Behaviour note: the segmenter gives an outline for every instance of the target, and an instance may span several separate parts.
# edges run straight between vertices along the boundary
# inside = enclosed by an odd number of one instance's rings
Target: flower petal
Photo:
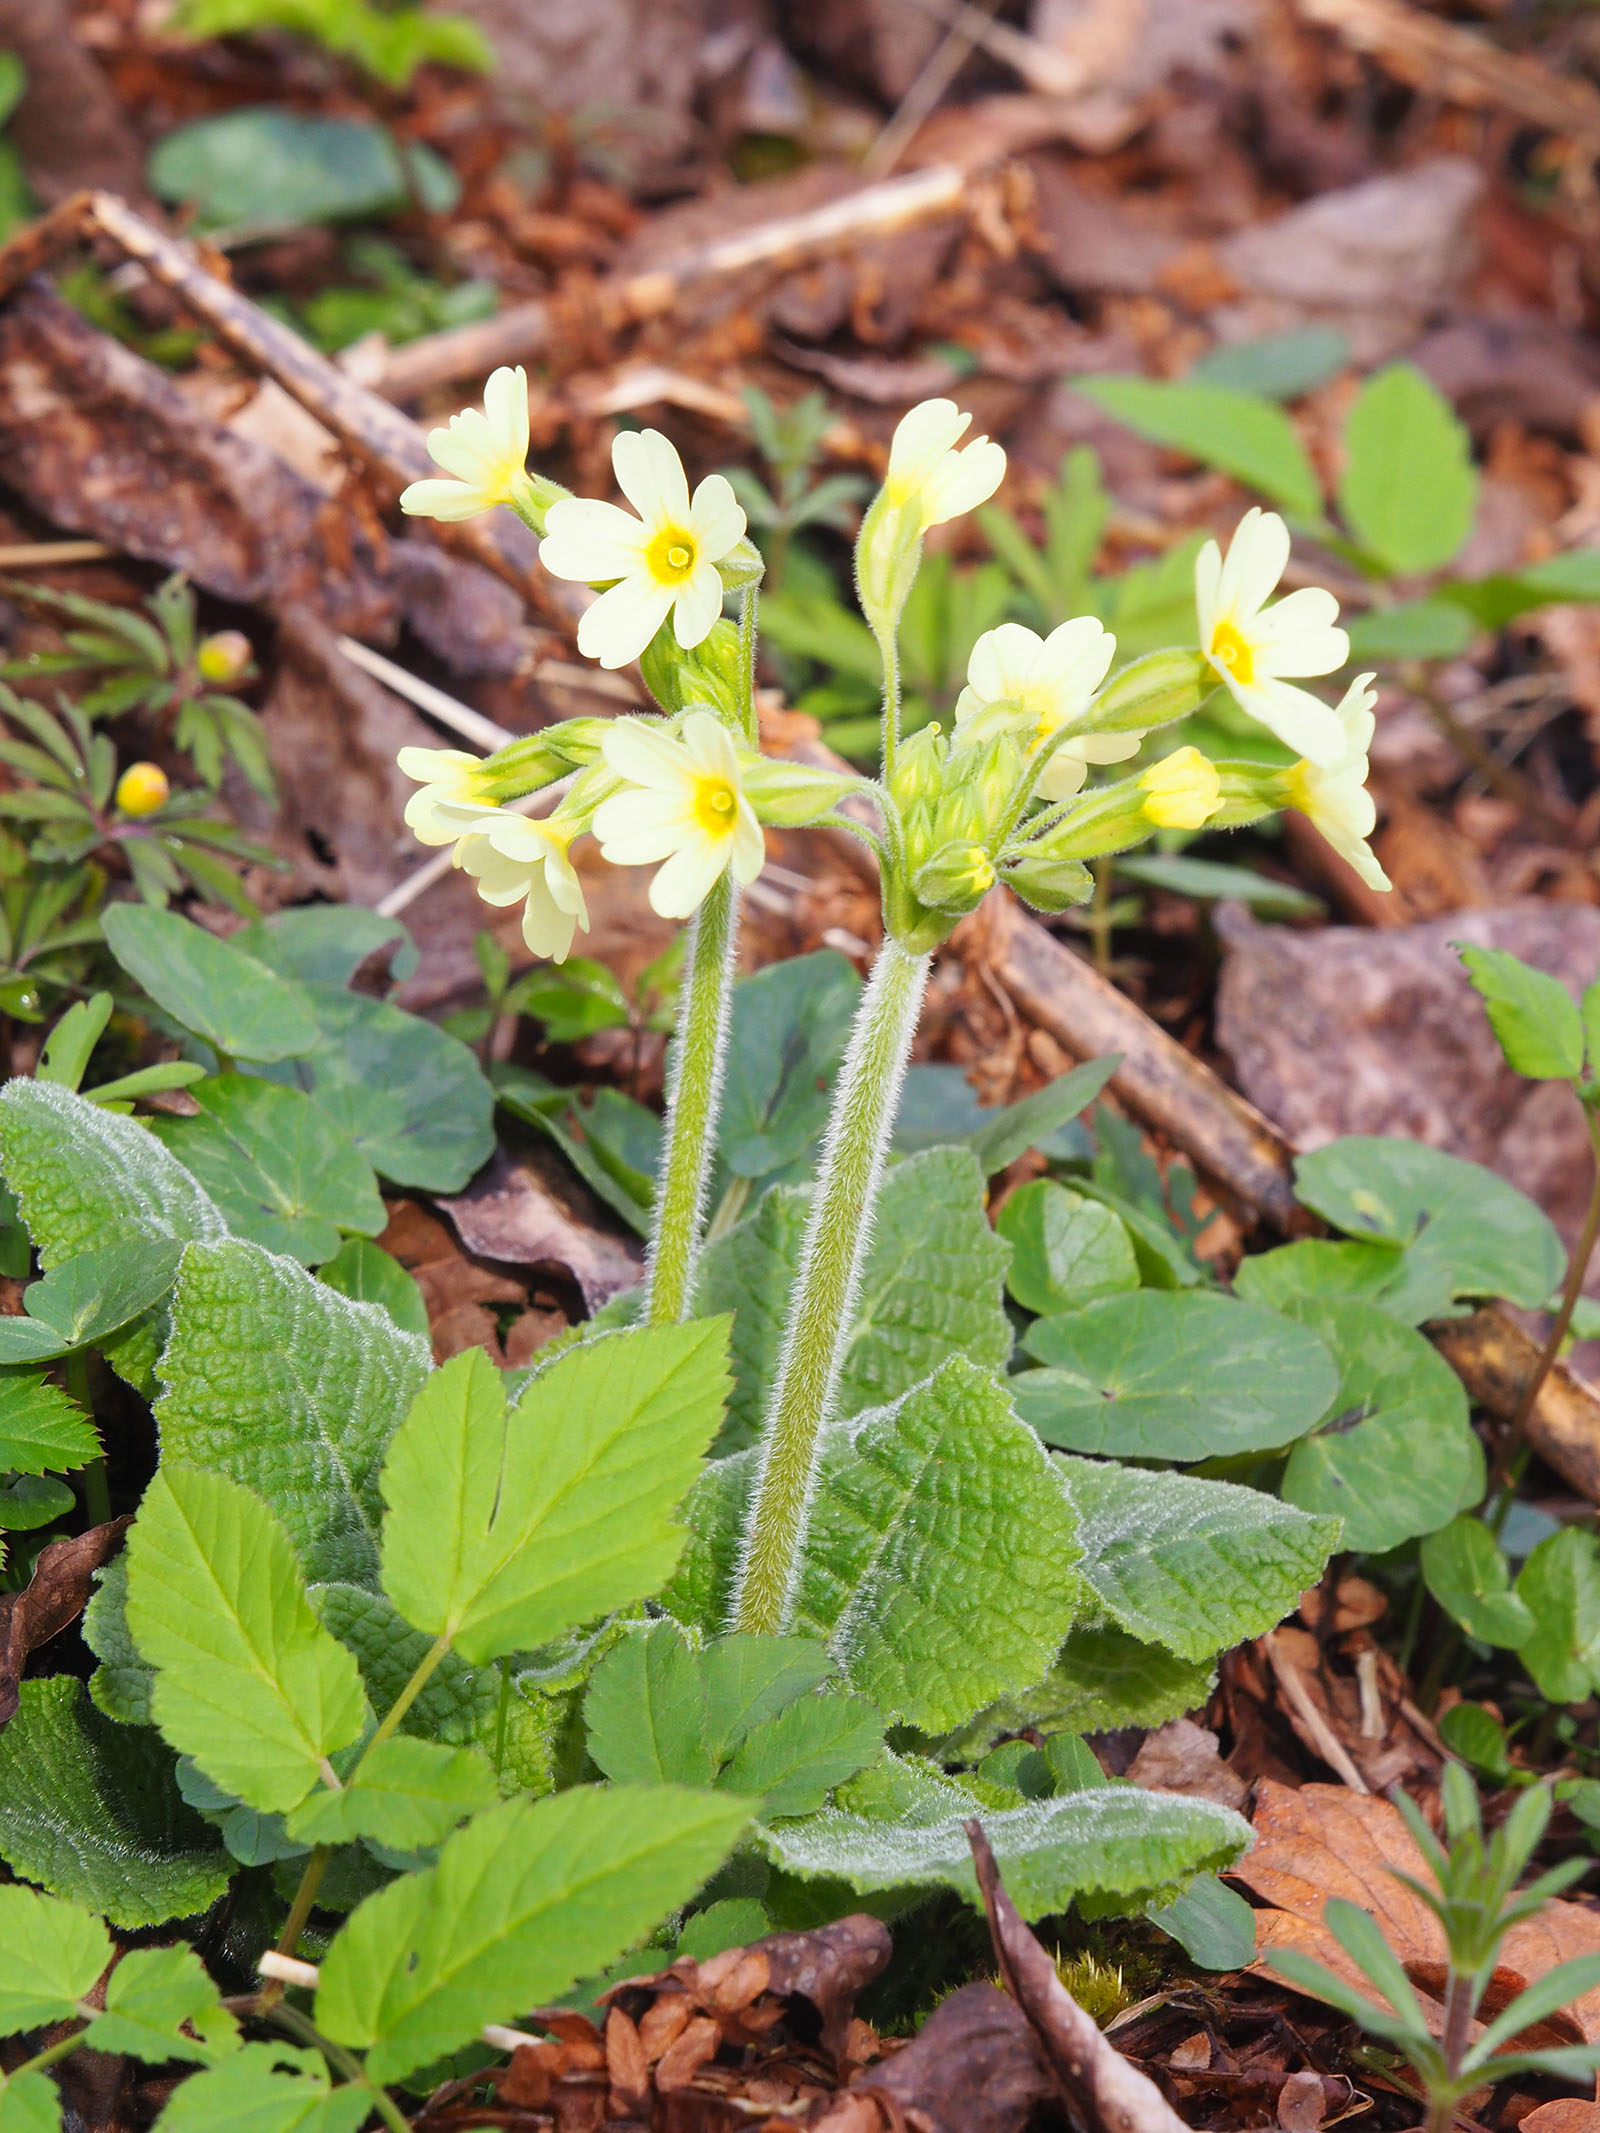
[[[492,373],[485,386],[484,409],[488,424],[494,433],[501,455],[520,463],[526,460],[530,439],[530,413],[526,373],[522,367],[501,366]]]
[[[549,508],[540,549],[540,564],[553,575],[578,582],[605,583],[638,569],[647,533],[641,522],[617,506],[593,500],[572,498],[559,500]]]
[[[622,865],[647,865],[671,855],[687,840],[702,834],[689,806],[666,794],[637,791],[613,796],[598,807],[591,826],[608,863]]]
[[[1019,701],[1045,642],[1035,631],[1017,623],[1008,621],[982,634],[974,645],[967,669],[967,680],[983,705],[1005,698]]]
[[[691,916],[728,865],[734,849],[732,838],[712,839],[701,834],[682,846],[658,871],[650,887],[649,902],[660,916],[681,919]]]
[[[641,432],[620,432],[612,447],[613,468],[620,488],[648,527],[653,529],[666,521],[683,526],[689,518],[689,489],[680,458],[672,444],[659,430],[647,429]]]
[[[1239,522],[1222,566],[1218,589],[1218,612],[1238,622],[1256,615],[1277,586],[1289,559],[1290,537],[1285,522],[1279,515],[1253,506]]]
[[[601,749],[608,767],[631,784],[674,795],[686,805],[694,771],[682,742],[657,725],[634,719],[622,719],[610,725],[602,736]]]
[[[721,615],[723,602],[723,586],[714,562],[702,561],[672,597],[675,638],[681,649],[689,650],[703,642]]]
[[[1003,447],[988,438],[980,438],[945,460],[925,482],[922,489],[924,525],[931,526],[944,523],[977,507],[993,495],[1004,478],[1007,461]]]
[[[719,473],[704,478],[696,487],[690,506],[688,522],[702,557],[712,563],[719,561],[735,547],[746,531],[747,519],[730,482]]]
[[[761,826],[749,803],[741,798],[737,807],[733,837],[733,866],[736,879],[742,884],[748,884],[760,874],[765,860],[765,840]]]
[[[1338,762],[1345,746],[1345,730],[1335,711],[1312,693],[1281,679],[1268,678],[1247,687],[1229,683],[1240,705],[1269,729],[1292,750],[1315,764],[1328,765]]]
[[[493,506],[479,488],[460,481],[429,478],[412,483],[400,494],[400,507],[406,515],[424,517],[443,522],[458,522],[477,516]]]
[[[672,588],[660,586],[642,572],[624,577],[597,598],[580,619],[577,641],[580,652],[607,669],[620,668],[638,657],[648,645],[673,606]]]
[[[972,418],[947,398],[933,398],[912,407],[897,425],[891,445],[888,469],[889,482],[897,488],[920,487],[970,426]]]

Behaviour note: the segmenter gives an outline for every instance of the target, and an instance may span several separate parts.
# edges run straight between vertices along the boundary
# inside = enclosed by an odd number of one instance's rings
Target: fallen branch
[[[1353,48],[1373,55],[1396,77],[1447,102],[1500,110],[1523,122],[1568,137],[1592,154],[1600,147],[1600,93],[1576,76],[1562,76],[1533,56],[1507,52],[1478,33],[1424,13],[1400,0],[1298,0],[1300,15],[1310,23],[1332,30]]]
[[[973,1818],[966,1827],[998,1969],[1005,1988],[1023,2012],[1073,2118],[1087,2123],[1091,2133],[1186,2133],[1186,2128],[1153,2081],[1119,2053],[1061,1983],[1054,1961],[1021,1918],[1003,1889],[995,1859],[979,1821]]]

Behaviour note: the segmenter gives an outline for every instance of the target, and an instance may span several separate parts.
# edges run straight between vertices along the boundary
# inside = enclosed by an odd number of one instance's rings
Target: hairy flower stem
[[[713,1158],[716,1118],[730,1012],[737,930],[737,888],[729,868],[709,890],[693,922],[677,1028],[666,1131],[647,1274],[647,1322],[652,1325],[674,1324],[688,1316],[701,1235],[705,1196]]]
[[[783,1352],[762,1439],[760,1465],[744,1539],[732,1621],[739,1632],[780,1634],[793,1610],[821,1440],[851,1335],[857,1290],[870,1239],[872,1211],[926,982],[929,956],[909,952],[891,937],[885,942],[864,995],[842,1072],[810,1214]]]
[[[740,676],[740,711],[743,723],[743,738],[754,749],[760,746],[759,721],[755,697],[759,587],[751,584],[741,595],[739,629],[741,653]]]

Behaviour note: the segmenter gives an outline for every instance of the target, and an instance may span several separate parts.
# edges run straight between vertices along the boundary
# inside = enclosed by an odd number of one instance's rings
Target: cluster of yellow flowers
[[[675,722],[617,719],[551,815],[536,820],[497,803],[479,760],[454,750],[404,749],[399,767],[420,784],[405,817],[423,843],[448,845],[491,905],[523,904],[523,935],[534,954],[561,960],[589,918],[569,847],[589,830],[609,863],[657,866],[649,899],[662,916],[688,918],[727,869],[747,884],[764,864],[763,819],[809,819],[764,806],[761,759],[709,710],[691,709]],[[429,452],[451,478],[415,482],[400,499],[405,511],[452,521],[507,503],[542,528],[541,563],[555,575],[600,589],[579,624],[579,650],[609,669],[637,660],[669,619],[677,647],[691,653],[711,636],[747,545],[745,516],[725,478],[710,475],[691,493],[676,449],[656,430],[618,435],[612,465],[631,512],[609,502],[564,496],[527,473],[528,407],[524,372],[501,369],[489,381],[483,410],[467,410],[429,436]],[[1277,514],[1248,511],[1225,554],[1213,540],[1196,559],[1197,638],[1206,672],[1299,757],[1277,780],[1273,803],[1300,808],[1370,884],[1389,886],[1367,842],[1376,817],[1365,783],[1373,724],[1371,675],[1358,676],[1335,708],[1295,683],[1341,669],[1350,650],[1332,593],[1308,587],[1269,605],[1289,558],[1289,532]],[[1059,809],[1082,791],[1091,766],[1125,761],[1141,749],[1145,729],[1096,730],[1096,703],[1115,655],[1115,638],[1088,615],[1043,636],[1007,622],[978,639],[937,770],[947,781],[1006,750],[1027,769],[1027,794]],[[970,419],[945,399],[914,407],[896,428],[885,483],[867,513],[857,554],[863,606],[881,637],[891,635],[929,528],[983,503],[1004,478],[1005,452],[986,437],[962,444]],[[1083,799],[1101,826],[1116,811],[1124,843],[1157,827],[1197,828],[1228,813],[1223,778],[1192,746]],[[981,836],[967,868],[975,894],[996,878]],[[837,797],[837,780],[811,817]]]

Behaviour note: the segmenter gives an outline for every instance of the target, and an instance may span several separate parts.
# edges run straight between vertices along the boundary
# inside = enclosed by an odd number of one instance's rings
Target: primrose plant
[[[753,692],[761,562],[730,484],[713,474],[691,493],[676,452],[660,433],[622,434],[613,448],[617,481],[632,508],[569,497],[527,469],[527,393],[521,372],[498,371],[484,401],[429,437],[433,458],[455,478],[414,483],[401,500],[406,511],[453,520],[508,504],[542,537],[542,561],[555,575],[599,589],[579,628],[579,650],[612,669],[637,659],[663,716],[558,724],[480,761],[454,751],[406,750],[401,766],[421,783],[407,817],[424,842],[447,845],[493,903],[523,902],[525,939],[535,954],[561,957],[588,920],[570,846],[587,832],[612,864],[658,866],[649,894],[656,911],[692,924],[648,1270],[648,1320],[665,1325],[691,1314],[729,1018],[738,895],[763,865],[763,826],[831,823],[865,839],[881,866],[884,942],[861,1002],[834,1100],[745,1509],[728,1609],[739,1631],[778,1634],[794,1619],[821,1452],[846,1354],[895,1112],[934,952],[997,885],[1048,913],[1089,900],[1089,861],[1142,843],[1157,830],[1243,825],[1288,806],[1306,812],[1376,888],[1388,884],[1366,841],[1375,817],[1364,783],[1374,695],[1364,674],[1332,706],[1300,684],[1343,667],[1349,651],[1332,594],[1312,587],[1271,602],[1290,550],[1283,520],[1252,509],[1224,554],[1213,541],[1197,558],[1195,639],[1115,668],[1115,639],[1094,616],[1072,617],[1044,638],[1014,622],[985,633],[974,649],[951,729],[901,734],[899,627],[930,530],[987,502],[1005,476],[1005,452],[987,437],[963,442],[971,419],[946,399],[923,402],[902,419],[855,545],[856,586],[882,669],[881,767],[873,779],[762,758]],[[1290,767],[1212,761],[1191,746],[1100,783],[1089,771],[1133,758],[1149,734],[1192,714],[1219,688],[1296,753]],[[559,787],[555,806],[536,819],[509,807]],[[738,600],[738,624],[720,619],[725,595]]]

